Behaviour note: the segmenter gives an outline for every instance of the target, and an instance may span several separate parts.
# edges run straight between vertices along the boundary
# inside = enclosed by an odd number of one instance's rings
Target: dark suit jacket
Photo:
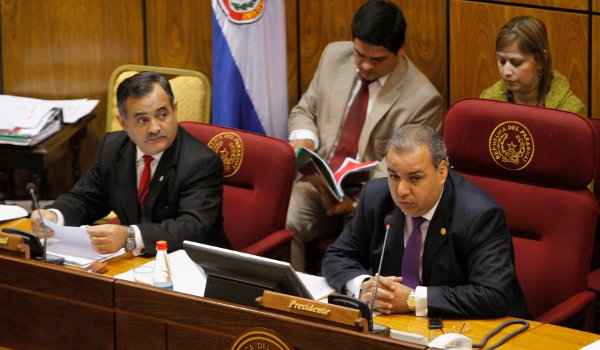
[[[124,131],[107,134],[101,142],[98,148],[95,164],[76,184],[71,191],[60,196],[50,207],[60,210],[64,216],[66,225],[75,226],[92,223],[108,214],[112,210],[116,213],[122,225],[137,225],[140,229],[147,254],[154,254],[156,240],[166,240],[170,251],[182,248],[182,241],[187,240],[223,246],[227,245],[222,226],[223,166],[220,157],[179,127],[177,136],[174,142],[163,154],[151,181],[149,194],[142,211],[138,206],[137,199],[135,156],[137,148]]]
[[[422,269],[422,285],[427,286],[428,314],[462,317],[498,317],[508,315],[526,317],[527,313],[524,298],[516,277],[512,241],[506,225],[504,211],[489,197],[458,174],[450,171],[446,181],[443,194],[429,226],[423,254]],[[368,183],[363,192],[353,221],[347,225],[340,237],[329,247],[323,260],[322,271],[330,285],[341,291],[349,280],[363,274],[372,274],[377,270],[385,234],[384,223],[386,215],[391,215],[392,219],[381,274],[400,276],[403,250],[403,238],[405,215],[395,205],[388,190],[387,179],[377,179]],[[443,227],[447,234],[441,234]]]

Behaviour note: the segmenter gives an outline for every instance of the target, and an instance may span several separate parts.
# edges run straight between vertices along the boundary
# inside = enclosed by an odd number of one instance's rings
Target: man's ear
[[[123,117],[119,114],[118,113],[116,117],[119,122],[120,125],[122,129],[125,129],[125,121]]]
[[[448,175],[448,169],[449,167],[448,160],[443,159],[438,166],[438,174],[444,183]]]

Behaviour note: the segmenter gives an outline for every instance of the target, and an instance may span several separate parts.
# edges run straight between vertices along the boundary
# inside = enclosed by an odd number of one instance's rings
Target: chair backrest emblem
[[[223,174],[224,177],[230,177],[236,174],[241,167],[244,155],[244,146],[243,141],[237,132],[222,132],[212,137],[208,143],[208,147],[220,156],[223,162],[224,169]]]
[[[506,121],[499,124],[494,128],[489,137],[489,152],[491,157],[498,166],[508,170],[522,170],[528,166],[534,157],[535,149],[534,141],[531,131],[523,124],[516,121]]]

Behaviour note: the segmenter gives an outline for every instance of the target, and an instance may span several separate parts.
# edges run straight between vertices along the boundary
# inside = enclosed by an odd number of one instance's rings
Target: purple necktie
[[[419,285],[420,278],[419,277],[420,255],[422,243],[422,238],[421,225],[427,220],[422,217],[411,217],[412,221],[412,231],[405,246],[402,262],[402,272],[403,284],[413,289]]]

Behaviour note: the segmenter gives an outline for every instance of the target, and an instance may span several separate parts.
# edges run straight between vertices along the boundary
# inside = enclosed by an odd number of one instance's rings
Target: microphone
[[[42,255],[41,259],[44,261],[59,265],[64,263],[64,259],[60,257],[48,257],[46,253],[47,247],[47,241],[48,229],[44,222],[43,216],[39,213],[41,224],[43,231],[44,236],[42,242]],[[30,195],[32,199],[32,211],[36,209],[41,209],[39,203],[36,193],[36,186],[33,182],[29,182],[26,186],[26,188]]]
[[[370,309],[374,311],[374,306],[377,295],[378,287],[379,282],[378,281],[381,271],[383,259],[387,243],[387,240],[392,219],[392,215],[388,214],[384,220],[385,232],[382,250],[380,258],[377,272],[375,276],[375,280],[376,284],[372,297],[370,304]]]

